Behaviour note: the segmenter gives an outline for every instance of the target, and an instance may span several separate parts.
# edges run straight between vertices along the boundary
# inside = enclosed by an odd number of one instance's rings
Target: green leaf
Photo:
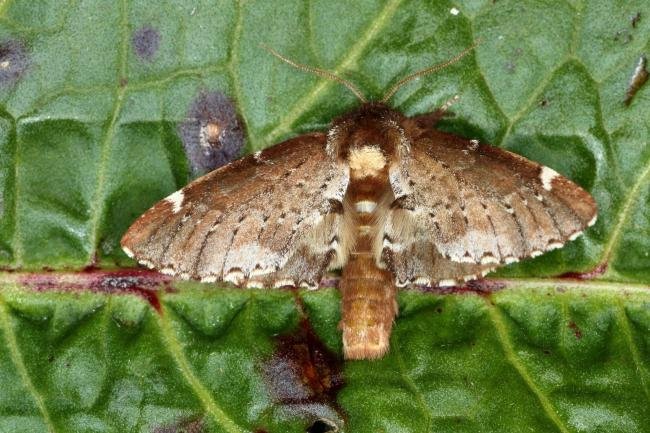
[[[191,422],[202,427],[197,431],[240,432],[245,431],[302,432],[321,417],[349,432],[491,431],[598,432],[645,432],[650,411],[650,293],[646,287],[608,283],[545,282],[512,283],[507,290],[482,296],[403,292],[400,298],[400,317],[395,325],[389,355],[378,361],[340,363],[338,293],[332,289],[297,294],[284,291],[211,290],[186,285],[175,292],[160,292],[161,310],[157,311],[136,295],[97,293],[34,293],[9,283],[4,287],[0,309],[1,368],[0,431],[178,431]],[[312,328],[305,327],[305,314],[310,315]]]
[[[322,417],[347,432],[495,431],[647,432],[650,413],[650,116],[649,84],[641,87],[628,106],[622,103],[639,56],[649,53],[650,5],[647,1],[523,0],[433,2],[373,1],[196,1],[96,1],[8,0],[0,3],[0,268],[0,432],[239,431],[300,432]],[[556,169],[591,191],[599,205],[598,224],[564,248],[500,271],[494,283],[505,289],[487,295],[403,292],[389,356],[376,362],[340,362],[338,292],[237,291],[165,282],[150,272],[91,270],[135,265],[119,249],[119,237],[140,213],[191,179],[179,128],[203,92],[222,92],[232,100],[246,130],[246,153],[305,132],[325,129],[331,120],[359,105],[343,86],[290,68],[259,47],[262,42],[299,62],[320,67],[346,77],[375,99],[401,78],[414,71],[449,59],[479,39],[483,42],[471,55],[439,72],[410,83],[393,96],[392,105],[408,115],[430,112],[458,93],[460,99],[440,128],[504,147]],[[555,278],[560,274],[587,272],[594,280]]]

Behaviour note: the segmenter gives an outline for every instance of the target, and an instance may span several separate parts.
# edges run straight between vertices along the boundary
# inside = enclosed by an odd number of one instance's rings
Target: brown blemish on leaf
[[[580,339],[582,338],[582,334],[581,331],[575,322],[571,321],[568,323],[568,327],[573,331],[576,338],[576,339]]]
[[[0,42],[0,86],[11,86],[23,76],[28,66],[28,60],[27,51],[23,43],[18,40],[7,40]]]
[[[136,269],[126,269],[113,271],[101,270],[91,267],[81,272],[53,272],[45,274],[39,273],[24,273],[19,278],[20,284],[37,291],[90,291],[99,293],[122,294],[135,294],[147,301],[157,312],[161,313],[161,306],[158,294],[161,287],[170,290],[169,284],[172,279],[155,271]]]
[[[202,91],[194,101],[188,112],[187,119],[179,126],[179,133],[194,176],[199,175],[215,169],[228,163],[240,155],[244,142],[244,135],[242,126],[237,114],[235,104],[222,93],[217,91]]]
[[[337,394],[344,384],[342,373],[342,363],[339,357],[330,351],[316,335],[307,319],[303,318],[295,331],[278,337],[276,350],[272,357],[263,365],[264,375],[271,394],[282,410],[290,415],[311,418],[312,425],[317,419],[326,419],[335,425],[344,423],[345,414],[336,401]]]
[[[148,26],[145,26],[138,29],[133,33],[132,40],[132,46],[136,56],[145,61],[151,61],[158,50],[160,43],[160,33],[152,27]]]
[[[574,272],[568,272],[563,274],[558,277],[562,278],[571,279],[585,280],[589,280],[597,277],[605,273],[608,267],[608,262],[603,262],[596,267],[590,271],[582,273]]]
[[[647,82],[649,74],[647,68],[647,59],[645,55],[641,55],[638,60],[637,65],[629,82],[624,103],[628,106],[630,105],[634,97],[640,88]]]

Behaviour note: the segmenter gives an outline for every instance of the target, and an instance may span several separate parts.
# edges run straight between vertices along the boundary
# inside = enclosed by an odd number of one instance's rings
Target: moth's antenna
[[[359,89],[350,82],[330,72],[306,65],[295,62],[282,55],[272,48],[264,44],[260,45],[274,56],[299,70],[317,75],[337,82],[343,85],[349,89],[361,102],[365,103],[368,101],[365,97],[359,90]]]
[[[482,41],[478,39],[469,47],[451,59],[440,64],[435,65],[416,72],[409,75],[399,81],[390,88],[380,102],[385,103],[405,84],[422,76],[438,71],[460,60],[479,45]]]

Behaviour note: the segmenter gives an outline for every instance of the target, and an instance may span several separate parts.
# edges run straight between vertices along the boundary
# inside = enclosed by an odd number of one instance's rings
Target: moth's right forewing
[[[332,241],[340,237],[342,225],[339,213],[349,178],[347,166],[338,162],[325,151],[325,135],[309,134],[282,143],[237,161],[200,178],[158,203],[133,224],[122,240],[123,247],[139,261],[173,275],[210,281],[224,280],[239,284],[250,282],[266,285],[278,283],[277,279],[290,280],[296,285],[302,279],[317,280],[336,254],[343,254]]]
[[[458,270],[455,280],[463,280],[500,265],[539,255],[545,252],[562,246],[566,241],[574,239],[587,227],[595,222],[597,210],[593,198],[579,186],[549,168],[507,151],[436,131],[429,131],[414,141],[401,166],[392,172],[391,184],[398,200],[387,216],[384,225],[382,255],[387,257],[397,277],[435,281],[448,280],[450,270]],[[405,251],[413,251],[410,243],[419,243],[420,247],[411,256],[417,260],[407,261]],[[436,265],[436,260],[458,263],[468,266],[442,267]],[[421,256],[431,256],[432,260],[416,259]],[[435,251],[427,252],[433,244]]]

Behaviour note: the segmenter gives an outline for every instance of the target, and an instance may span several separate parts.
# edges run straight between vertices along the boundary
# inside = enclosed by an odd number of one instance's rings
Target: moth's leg
[[[436,111],[411,118],[410,120],[414,121],[418,127],[427,130],[434,128],[437,123],[443,118],[453,116],[453,112],[448,111],[450,107],[460,99],[459,95],[455,95],[444,103],[441,107],[436,110]]]

